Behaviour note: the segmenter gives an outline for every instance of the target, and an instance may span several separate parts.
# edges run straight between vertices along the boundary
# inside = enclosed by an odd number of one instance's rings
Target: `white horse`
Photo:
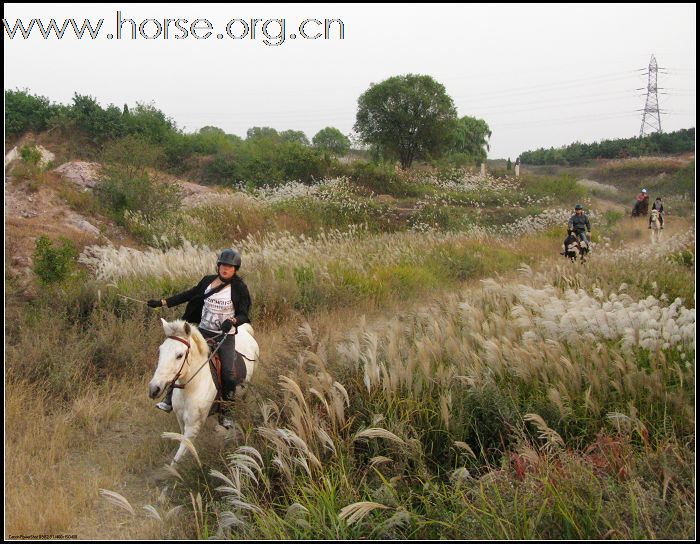
[[[662,237],[660,218],[658,209],[652,209],[650,216],[651,238],[651,243],[654,244],[661,241],[661,235]]]
[[[172,403],[182,433],[188,440],[194,440],[203,426],[209,414],[217,392],[207,361],[209,354],[209,348],[205,339],[196,327],[182,320],[170,322],[161,319],[167,339],[159,346],[159,358],[157,367],[149,386],[149,396],[154,399],[161,395],[169,384],[176,380],[176,384],[185,384],[185,388],[174,388]],[[250,324],[245,324],[237,328],[236,341],[236,350],[244,356],[246,368],[246,382],[250,381],[259,358],[259,347],[253,335],[253,330]],[[176,464],[186,451],[186,447],[182,442],[171,464]]]

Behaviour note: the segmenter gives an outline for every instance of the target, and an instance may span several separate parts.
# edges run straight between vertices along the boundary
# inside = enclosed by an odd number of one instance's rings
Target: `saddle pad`
[[[236,357],[234,363],[233,373],[235,381],[237,385],[245,382],[247,374],[247,369],[244,356],[240,352],[236,351]]]

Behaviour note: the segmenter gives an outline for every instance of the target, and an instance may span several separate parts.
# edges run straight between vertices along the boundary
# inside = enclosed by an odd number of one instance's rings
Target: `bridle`
[[[175,388],[184,388],[186,384],[176,384],[177,379],[178,380],[182,373],[184,366],[188,359],[190,350],[190,344],[188,340],[175,336],[168,336],[167,338],[179,341],[187,346],[187,350],[183,359],[182,365],[173,379],[170,383],[170,387]]]
[[[168,336],[167,338],[179,341],[187,346],[187,350],[181,366],[177,373],[170,383],[170,387],[175,388],[184,389],[187,384],[207,365],[216,353],[228,334],[227,332],[221,341],[209,355],[207,359],[187,381],[183,384],[177,384],[176,382],[180,377],[185,364],[188,358],[190,350],[190,344],[188,340],[175,336]],[[238,331],[238,327],[235,325],[234,338]]]

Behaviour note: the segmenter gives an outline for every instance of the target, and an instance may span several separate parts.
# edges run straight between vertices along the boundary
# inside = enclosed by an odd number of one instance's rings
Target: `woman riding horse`
[[[658,215],[658,219],[660,223],[660,228],[663,229],[664,221],[663,215],[664,209],[661,197],[657,197],[655,201],[652,206],[652,212],[657,210]],[[652,218],[650,214],[649,223],[649,228],[652,229]]]
[[[250,323],[249,315],[251,299],[247,286],[237,274],[242,262],[240,254],[235,249],[224,249],[217,259],[217,275],[207,275],[193,288],[165,299],[147,301],[151,308],[176,306],[184,302],[188,302],[182,320],[199,325],[199,330],[205,338],[213,338],[229,332],[233,326],[239,326]],[[235,337],[231,335],[226,337],[218,351],[222,364],[223,400],[232,400],[236,385],[234,366],[236,357],[235,348]],[[167,412],[172,411],[172,389],[169,389],[165,399],[155,406]],[[223,427],[232,428],[233,422],[229,413],[224,408]]]

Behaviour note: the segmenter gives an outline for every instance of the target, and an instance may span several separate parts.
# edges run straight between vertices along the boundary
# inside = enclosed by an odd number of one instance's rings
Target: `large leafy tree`
[[[358,98],[358,109],[354,129],[360,136],[363,142],[370,144],[386,156],[398,158],[404,168],[409,168],[415,159],[438,154],[449,148],[451,135],[457,115],[452,99],[447,95],[444,86],[429,76],[409,74],[390,78],[378,84],[374,84]]]
[[[5,90],[5,130],[8,135],[18,135],[30,130],[38,132],[45,130],[48,126],[49,120],[57,107],[52,105],[48,98],[36,95],[31,95],[28,90],[18,90]]]
[[[308,147],[310,143],[306,134],[302,131],[294,130],[290,129],[279,133],[281,140],[287,142],[295,142]]]
[[[480,163],[485,161],[487,157],[487,151],[490,150],[488,140],[492,134],[487,124],[484,120],[474,118],[465,115],[456,121],[452,134],[452,151],[458,153],[463,154],[467,156],[476,163]]]
[[[348,153],[350,146],[350,141],[348,137],[343,134],[340,130],[334,127],[327,127],[320,130],[313,138],[313,146],[323,151],[336,156],[343,156]]]
[[[246,140],[269,139],[273,140],[278,141],[280,140],[280,136],[277,130],[273,128],[269,127],[256,127],[248,128]]]

